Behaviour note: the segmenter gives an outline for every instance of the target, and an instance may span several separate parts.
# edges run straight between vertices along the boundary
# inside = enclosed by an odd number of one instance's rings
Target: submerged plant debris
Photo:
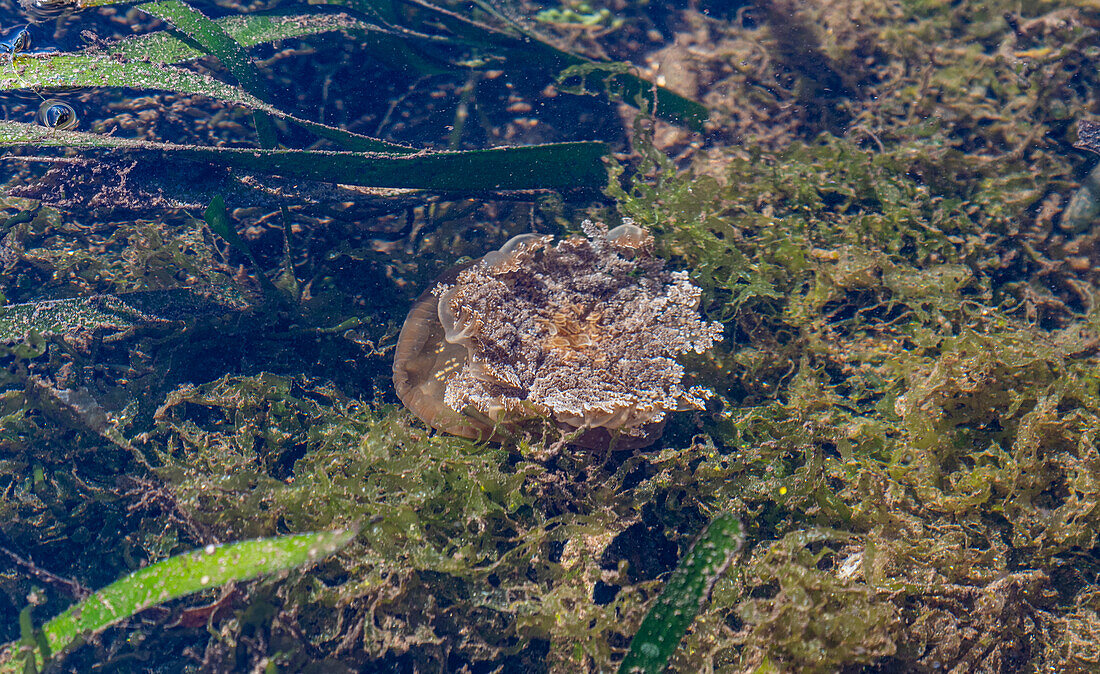
[[[4,123],[26,137],[4,153],[9,173],[0,209],[0,552],[0,644],[19,641],[21,610],[40,626],[95,589],[185,551],[255,538],[360,527],[346,549],[305,571],[212,589],[141,612],[72,650],[58,666],[72,671],[140,666],[171,671],[614,671],[645,617],[698,561],[687,552],[709,522],[742,522],[743,545],[688,596],[699,609],[668,663],[673,672],[1091,672],[1100,668],[1100,307],[1100,200],[1090,130],[1100,118],[1100,12],[1092,2],[960,2],[873,0],[547,4],[346,2],[329,9],[297,3],[164,3],[192,16],[199,41],[128,5],[96,4],[31,23],[32,50],[2,55]],[[390,377],[400,327],[415,300],[446,270],[479,258],[517,235],[576,237],[584,220],[617,224],[627,217],[652,235],[654,254],[700,289],[698,313],[723,331],[706,352],[680,355],[684,386],[714,391],[693,410],[669,416],[663,436],[648,448],[552,446],[560,437],[520,434],[489,444],[435,432],[400,405]],[[374,192],[353,181],[307,185],[234,164],[193,171],[191,193],[158,143],[250,158],[251,168],[285,155],[262,131],[265,124],[319,176],[359,170],[372,150],[339,142],[493,155],[498,147],[598,141],[614,152],[604,192]],[[184,70],[176,88],[26,92],[64,61],[136,83]],[[30,127],[44,98],[73,106],[76,131]],[[88,135],[145,148],[109,162],[93,151],[56,149]],[[688,118],[695,100],[710,110],[702,132]],[[10,5],[1,28],[27,23]],[[638,96],[643,79],[670,93]],[[96,191],[88,174],[115,176]],[[674,91],[680,116],[661,108]]]

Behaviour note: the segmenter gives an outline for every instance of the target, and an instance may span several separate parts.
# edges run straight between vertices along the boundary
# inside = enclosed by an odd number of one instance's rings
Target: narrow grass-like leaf
[[[345,31],[360,34],[380,29],[370,24],[341,13],[335,14],[274,15],[247,14],[219,18],[213,20],[222,30],[243,47],[250,47],[285,39],[298,38],[334,31]],[[109,48],[108,52],[128,60],[141,60],[164,64],[177,64],[201,58],[205,53],[169,31],[159,31],[124,39]]]
[[[203,218],[215,233],[227,241],[231,246],[247,256],[255,264],[255,259],[251,251],[241,239],[230,221],[223,196],[216,195],[205,210]]]
[[[114,87],[170,91],[181,93],[203,95],[225,102],[240,105],[279,117],[353,150],[408,154],[416,152],[414,148],[387,142],[318,123],[293,117],[241,89],[207,76],[186,69],[138,61],[124,62],[109,57],[85,53],[60,53],[19,56],[14,61],[15,73],[10,67],[0,71],[0,91],[84,87]]]
[[[608,146],[599,142],[577,142],[453,152],[422,152],[408,157],[372,153],[293,150],[267,150],[173,145],[78,132],[56,130],[23,123],[0,121],[0,146],[103,148],[163,152],[177,158],[218,164],[235,168],[289,177],[374,187],[411,188],[452,192],[477,192],[507,190],[596,188],[606,184],[607,174],[602,160],[609,152]],[[23,162],[34,158],[20,157]]]
[[[137,8],[168,23],[174,29],[192,40],[206,51],[216,57],[231,73],[245,91],[265,102],[271,101],[269,88],[248,52],[216,23],[194,8],[180,0],[159,0],[138,5]],[[253,114],[257,133],[261,147],[272,148],[277,145],[277,132],[269,114],[256,109]]]
[[[253,540],[221,546],[213,546],[176,556],[146,567],[94,593],[46,623],[42,629],[51,655],[61,654],[82,637],[98,632],[149,607],[200,591],[313,562],[337,551],[354,539],[357,530],[300,534]],[[22,672],[23,663],[19,661],[20,644],[8,644],[0,657],[0,674]],[[35,652],[36,666],[44,664],[43,654]]]
[[[264,273],[252,251],[239,236],[229,217],[224,198],[220,195],[216,195],[204,211],[203,218],[215,233],[222,237],[233,247],[242,253],[248,258],[256,272],[261,285],[270,296],[278,295],[278,290]]]
[[[395,30],[402,29],[396,24],[403,18],[394,6],[405,5],[411,9],[408,15],[418,17],[425,30],[431,32],[433,28],[440,27],[454,39],[442,43],[457,46],[463,44],[480,49],[493,59],[487,61],[484,67],[499,68],[503,66],[510,70],[535,70],[554,75],[569,67],[611,65],[589,59],[557,48],[536,32],[496,10],[490,2],[475,2],[486,12],[520,34],[515,34],[477,21],[424,0],[309,0],[310,4],[323,4],[345,7],[390,22]],[[616,85],[629,95],[622,97],[625,103],[633,105],[638,94],[657,116],[700,132],[710,112],[702,104],[642,78],[632,72],[615,74]],[[409,52],[409,61],[422,63],[425,71],[437,72],[454,68],[450,55],[415,50],[416,45],[410,42],[404,46]],[[123,0],[81,0],[78,5],[85,7],[118,4]],[[409,31],[408,36],[444,38],[444,35],[428,35]],[[386,50],[392,47],[391,42],[382,42]],[[420,41],[419,46],[428,46],[428,41]]]
[[[208,76],[184,69],[141,62],[123,62],[110,57],[84,53],[55,53],[49,54],[16,55],[13,66],[0,71],[0,90],[8,91],[31,88],[114,87],[161,90],[204,95],[224,102],[262,109],[266,104],[244,91]]]
[[[710,113],[705,106],[649,82],[637,76],[632,65],[625,63],[606,63],[591,61],[569,66],[560,72],[557,79],[561,92],[590,95],[605,95],[612,100],[643,108],[657,117],[682,123],[695,131],[701,131]]]
[[[267,84],[247,51],[218,24],[194,8],[180,0],[160,0],[136,5],[137,8],[168,23],[172,27],[192,40],[218,59],[234,76],[245,91],[264,101],[270,102],[270,94]]]
[[[743,541],[739,519],[729,513],[723,513],[715,517],[672,573],[663,591],[649,611],[631,642],[628,652],[618,669],[619,674],[638,672],[646,674],[658,674],[664,671],[687,629],[706,601],[714,584],[724,571]]]

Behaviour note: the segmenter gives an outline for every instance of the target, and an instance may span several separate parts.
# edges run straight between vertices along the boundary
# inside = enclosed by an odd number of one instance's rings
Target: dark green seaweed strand
[[[194,8],[180,0],[162,0],[138,5],[141,10],[163,20],[182,34],[198,43],[203,49],[212,54],[232,73],[244,90],[263,101],[270,102],[270,92],[258,69],[245,48],[226,32],[224,28]],[[274,124],[268,113],[254,109],[253,115],[261,147],[269,149],[277,146],[277,138]]]
[[[175,29],[198,44],[209,53],[214,55],[234,76],[244,90],[262,100],[270,103],[270,92],[258,69],[245,48],[226,32],[223,26],[212,20],[193,7],[179,0],[160,0],[137,5],[137,8],[163,20]]]
[[[652,674],[663,672],[689,626],[706,601],[714,584],[725,570],[743,541],[739,519],[730,513],[722,513],[714,518],[671,575],[665,588],[647,614],[632,641],[629,649],[618,670],[619,674],[639,673]]]

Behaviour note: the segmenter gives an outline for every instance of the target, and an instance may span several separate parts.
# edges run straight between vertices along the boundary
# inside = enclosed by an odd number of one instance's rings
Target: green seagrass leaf
[[[629,649],[618,670],[619,674],[660,674],[665,671],[669,660],[676,650],[687,629],[709,597],[713,585],[725,570],[743,542],[740,520],[731,513],[721,513],[714,518],[671,574],[661,594],[651,607],[631,642]]]
[[[379,153],[294,150],[269,150],[177,145],[136,140],[72,131],[62,131],[19,122],[0,121],[0,146],[62,147],[88,149],[104,148],[164,153],[170,157],[289,177],[336,183],[388,188],[408,188],[450,192],[473,192],[550,189],[598,188],[606,183],[607,173],[602,161],[610,149],[602,142],[576,142],[467,151],[422,151],[414,155],[399,156]],[[19,157],[23,162],[35,158]]]
[[[521,34],[525,39],[520,44],[519,51],[527,51],[537,56],[536,62],[544,65],[552,63],[556,69],[562,71],[558,76],[559,81],[572,71],[580,70],[589,73],[604,73],[602,85],[618,94],[612,99],[634,106],[638,100],[657,117],[683,124],[696,131],[702,131],[709,114],[707,108],[699,103],[642,78],[635,74],[636,68],[627,64],[597,61],[559,49],[517,17],[503,10],[504,5],[483,0],[473,0],[474,4],[485,12]]]
[[[194,8],[180,0],[160,0],[136,6],[141,10],[164,21],[178,32],[189,38],[218,59],[231,73],[245,91],[266,102],[271,100],[270,92],[266,82],[247,51],[216,23]],[[266,148],[276,147],[278,143],[276,129],[268,113],[256,110],[253,114],[260,146]]]
[[[293,117],[241,89],[205,75],[181,68],[139,61],[124,62],[107,56],[84,53],[54,53],[16,56],[12,67],[0,70],[0,91],[86,87],[112,87],[155,90],[204,95],[228,103],[238,104],[283,119],[352,150],[408,154],[416,152],[414,148],[383,141],[322,124]]]
[[[147,608],[203,590],[253,578],[317,561],[343,548],[355,538],[357,531],[353,529],[328,532],[308,533],[253,540],[202,549],[174,556],[141,569],[93,593],[41,627],[49,653],[45,655],[38,650],[21,652],[20,642],[12,643],[0,649],[0,674],[14,674],[26,671],[40,671],[47,657],[62,654],[80,639],[96,633]]]
[[[337,14],[270,15],[251,14],[225,17],[213,20],[222,30],[243,47],[250,47],[285,39],[299,38],[334,31],[342,31],[360,34],[381,30],[374,26],[341,13]],[[177,64],[201,58],[205,53],[169,31],[160,31],[123,39],[108,49],[108,53],[129,60],[150,61],[161,64]]]
[[[240,252],[244,254],[255,264],[255,259],[251,251],[237,233],[230,220],[224,198],[220,195],[216,195],[204,211],[203,217],[212,230]]]
[[[262,100],[270,102],[270,93],[267,85],[248,52],[218,24],[194,8],[180,0],[160,0],[137,5],[138,9],[163,20],[177,31],[191,39],[217,58],[233,75],[245,91]]]

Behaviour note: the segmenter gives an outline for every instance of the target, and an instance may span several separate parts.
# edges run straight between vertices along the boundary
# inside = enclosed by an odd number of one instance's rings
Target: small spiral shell
[[[36,115],[36,121],[41,125],[51,128],[64,130],[74,127],[78,121],[76,112],[72,106],[58,99],[48,99],[41,104]]]

